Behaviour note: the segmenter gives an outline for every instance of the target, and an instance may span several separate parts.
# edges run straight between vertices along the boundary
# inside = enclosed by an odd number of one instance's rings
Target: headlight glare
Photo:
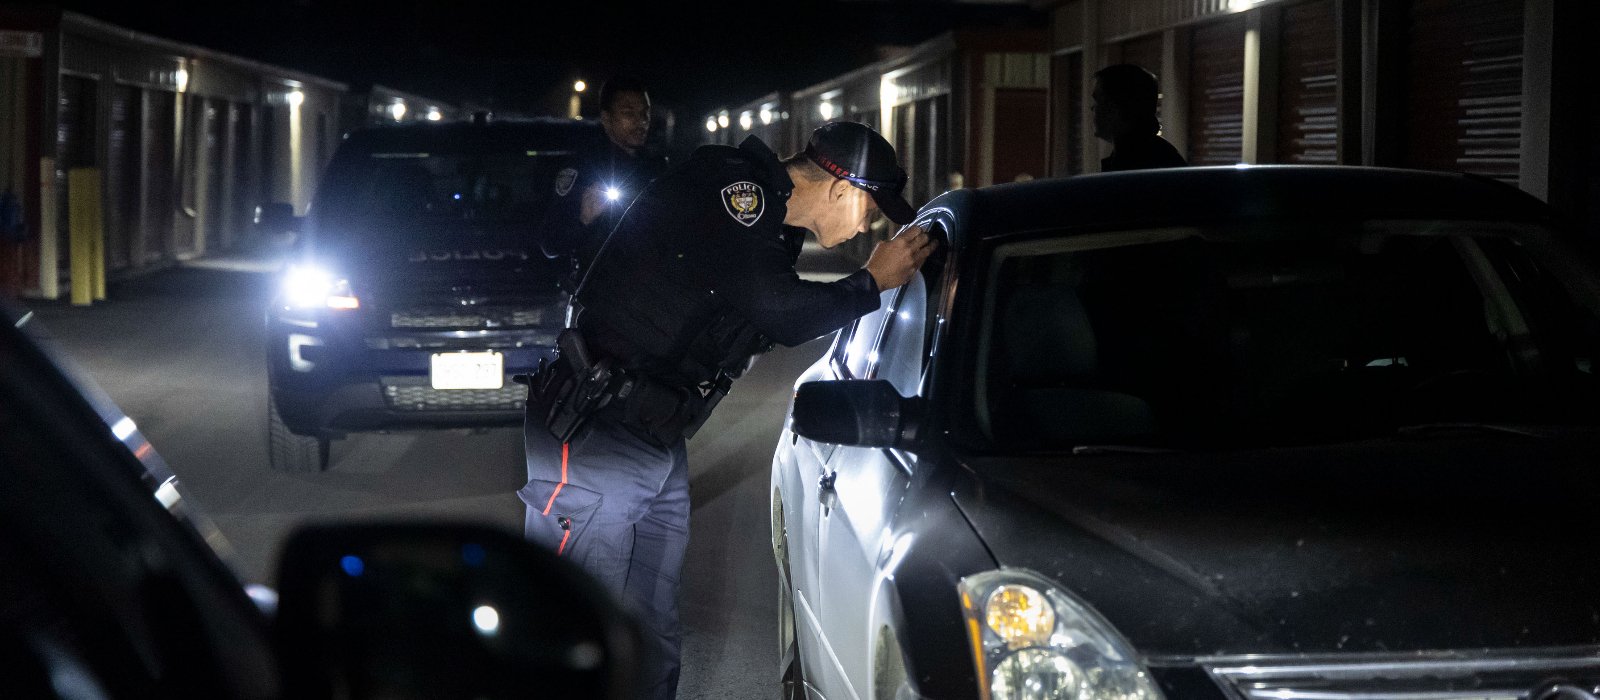
[[[290,307],[301,308],[323,307],[337,309],[359,309],[359,301],[352,292],[348,280],[337,278],[326,270],[312,266],[295,265],[290,267],[284,279],[283,295],[285,303]]]
[[[985,607],[985,618],[989,628],[1003,639],[1012,649],[1045,644],[1055,630],[1055,614],[1044,595],[1034,588],[1018,585],[1002,585],[994,590],[988,597]]]
[[[969,640],[985,700],[1161,700],[1161,695],[1130,646],[1109,623],[1065,589],[1042,575],[1020,569],[999,569],[962,578],[957,590],[968,622]]]

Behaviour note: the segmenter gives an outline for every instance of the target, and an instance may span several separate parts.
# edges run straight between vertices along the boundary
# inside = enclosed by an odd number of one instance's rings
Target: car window
[[[850,379],[871,378],[873,369],[878,362],[879,344],[882,339],[884,325],[899,289],[890,289],[882,292],[878,309],[861,317],[844,329],[841,342],[837,343],[832,363],[836,372],[841,378]]]
[[[1595,352],[1593,299],[1581,304],[1534,256],[1548,231],[1509,236],[1488,226],[1445,222],[1373,222],[1334,231],[1182,230],[1049,238],[1000,247],[988,266],[973,414],[993,443],[1054,450],[1088,444],[1142,444],[1175,447],[1299,444],[1390,435],[1402,426],[1438,423],[1595,423],[1600,393],[1590,365]]]
[[[897,298],[887,319],[887,332],[878,352],[879,362],[873,376],[889,381],[902,396],[910,396],[919,393],[925,355],[927,286],[921,274],[916,274]]]

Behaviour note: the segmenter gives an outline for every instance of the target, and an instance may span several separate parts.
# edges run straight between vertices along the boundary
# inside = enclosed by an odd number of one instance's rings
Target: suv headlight
[[[312,308],[353,309],[359,308],[359,299],[352,293],[348,280],[340,278],[321,268],[308,265],[290,265],[284,280],[283,294],[286,305],[296,308]]]
[[[1044,576],[1020,569],[1002,569],[965,577],[958,585],[982,695],[987,700],[1161,700],[1161,695],[1127,642],[1094,611]]]

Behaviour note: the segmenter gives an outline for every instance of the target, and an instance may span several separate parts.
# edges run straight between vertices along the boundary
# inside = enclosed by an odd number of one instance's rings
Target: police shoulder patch
[[[555,193],[560,197],[565,197],[572,189],[576,181],[578,173],[576,169],[569,167],[563,169],[557,173],[554,182]]]
[[[752,226],[758,221],[764,212],[765,200],[762,188],[753,182],[739,181],[725,187],[721,192],[722,203],[728,214],[737,222],[747,227]]]

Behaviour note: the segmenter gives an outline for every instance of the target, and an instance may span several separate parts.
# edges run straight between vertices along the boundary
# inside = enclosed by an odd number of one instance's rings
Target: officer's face
[[[622,92],[615,97],[611,110],[602,110],[600,122],[609,139],[618,146],[630,149],[637,149],[644,146],[648,137],[650,121],[650,104],[646,95],[638,92]]]
[[[857,188],[842,180],[835,180],[830,189],[830,205],[818,225],[818,229],[815,233],[819,243],[825,248],[831,248],[849,240],[867,229],[877,209],[869,194],[864,190]]]

